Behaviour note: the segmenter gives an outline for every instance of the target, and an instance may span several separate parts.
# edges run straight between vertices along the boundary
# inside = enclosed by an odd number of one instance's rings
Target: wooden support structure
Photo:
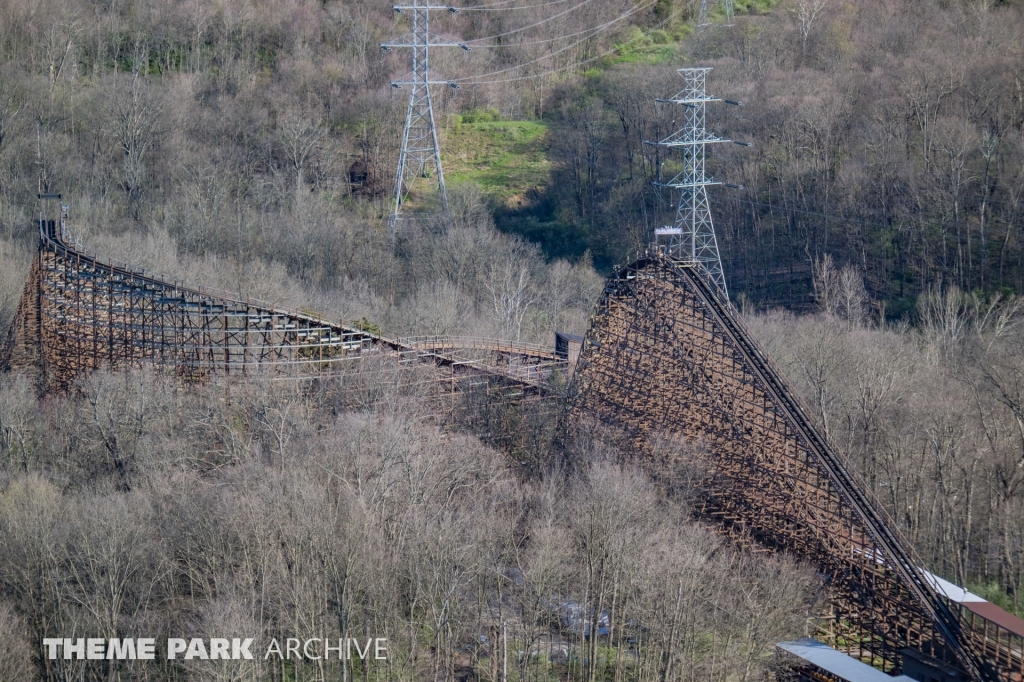
[[[808,414],[733,313],[716,295],[701,271],[659,253],[633,263],[609,279],[593,317],[571,382],[562,427],[567,439],[584,438],[596,428],[605,427],[629,455],[659,472],[696,464],[700,473],[698,513],[721,531],[754,547],[789,553],[816,566],[827,581],[830,609],[820,621],[818,636],[851,655],[888,672],[901,669],[903,649],[912,648],[937,661],[953,662],[974,679],[1011,679],[1009,669],[1019,670],[1020,658],[1006,662],[983,654],[968,632],[973,629],[960,611],[938,596],[892,522],[843,464],[834,447],[819,434]],[[657,443],[674,438],[689,443],[684,455],[700,462],[656,461],[670,456]]]
[[[64,240],[64,231],[56,221],[40,219],[39,247],[5,343],[0,352],[0,369],[34,375],[42,391],[67,392],[92,370],[148,366],[190,382],[269,373],[276,380],[333,381],[335,386],[351,387],[353,402],[373,403],[373,395],[384,393],[381,381],[416,392],[417,398],[436,420],[479,430],[488,441],[513,451],[524,446],[516,442],[515,420],[535,420],[539,414],[554,413],[567,363],[550,348],[513,342],[467,338],[390,339],[364,330],[203,287],[197,287],[88,254]],[[533,438],[525,428],[521,441]]]
[[[282,377],[318,376],[368,353],[408,354],[452,369],[453,374],[489,375],[535,391],[567,366],[552,349],[529,344],[470,338],[423,338],[396,340],[310,315],[282,310],[267,304],[149,274],[125,264],[112,263],[65,243],[54,221],[40,220],[39,248],[0,359],[0,367],[36,373],[45,390],[66,391],[88,371],[149,364],[192,381],[214,376],[270,371]]]

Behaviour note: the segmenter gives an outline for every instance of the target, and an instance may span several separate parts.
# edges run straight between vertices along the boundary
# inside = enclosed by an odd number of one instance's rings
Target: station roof
[[[778,647],[802,659],[827,672],[849,682],[915,682],[907,676],[892,677],[825,644],[814,639],[806,638],[800,640],[777,643]]]
[[[994,604],[983,600],[979,602],[967,602],[963,605],[976,614],[994,623],[1000,627],[1020,637],[1024,637],[1024,620],[1006,611]]]
[[[936,591],[945,596],[951,601],[958,603],[965,604],[971,602],[985,602],[986,600],[979,596],[970,592],[965,589],[947,581],[938,576],[923,569],[921,569],[922,574],[931,582]]]
[[[945,596],[951,601],[960,604],[979,616],[1020,637],[1024,637],[1024,620],[1006,611],[995,604],[986,600],[927,571],[922,570],[923,574],[932,584],[936,591]]]

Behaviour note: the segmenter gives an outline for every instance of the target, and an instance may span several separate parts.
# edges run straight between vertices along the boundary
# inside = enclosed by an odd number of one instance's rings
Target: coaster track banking
[[[369,353],[390,353],[405,359],[414,357],[450,367],[456,372],[494,375],[529,389],[538,390],[553,371],[566,366],[549,348],[494,340],[430,338],[397,340],[250,299],[233,298],[229,294],[160,277],[86,253],[62,240],[56,221],[40,220],[40,245],[0,360],[0,368],[41,371],[41,383],[50,390],[67,391],[82,374],[104,367],[112,369],[148,363],[191,380],[201,380],[215,374],[229,375],[269,370],[280,376],[317,375]]]

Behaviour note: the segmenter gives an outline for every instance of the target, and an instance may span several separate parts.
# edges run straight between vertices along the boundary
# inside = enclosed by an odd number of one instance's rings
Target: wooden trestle
[[[193,381],[213,376],[271,372],[278,378],[320,376],[348,368],[367,355],[391,357],[401,364],[426,362],[448,370],[434,381],[452,391],[461,390],[465,378],[474,387],[484,380],[495,390],[528,393],[544,392],[548,378],[568,364],[551,350],[534,345],[474,339],[390,339],[342,324],[162,278],[88,254],[63,242],[53,221],[40,221],[40,245],[0,359],[0,368],[35,373],[46,390],[67,391],[82,375],[100,368],[114,369],[146,364]]]
[[[819,635],[841,650],[890,672],[902,668],[902,651],[911,648],[963,668],[972,679],[1020,679],[1020,659],[996,662],[975,645],[960,609],[938,597],[893,524],[846,469],[833,446],[822,437],[799,402],[729,308],[697,270],[657,254],[631,264],[610,278],[595,311],[570,385],[563,429],[594,429],[594,420],[606,426],[632,456],[660,471],[679,463],[655,461],[666,436],[702,446],[687,448],[688,456],[701,458],[698,513],[722,531],[754,546],[787,552],[816,566],[828,584],[829,612],[819,620]]]

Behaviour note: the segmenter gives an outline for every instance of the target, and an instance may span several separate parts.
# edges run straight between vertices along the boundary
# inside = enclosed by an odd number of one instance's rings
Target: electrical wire
[[[620,16],[606,23],[593,28],[591,34],[575,42],[560,49],[533,60],[495,71],[468,77],[464,79],[456,79],[457,82],[464,82],[469,85],[479,83],[474,79],[496,75],[516,70],[535,63],[545,60],[575,47],[585,42],[610,26],[638,12],[654,6],[658,0],[649,0],[648,4],[639,6]]]
[[[507,36],[541,25],[559,17],[569,13],[591,2],[593,0],[581,0],[583,1],[559,13],[546,18],[533,24],[490,36],[465,41],[466,45]]]
[[[513,47],[518,47],[548,43],[563,40],[585,34],[600,30],[600,27],[592,27],[573,33],[540,40],[493,45],[474,45],[472,49],[497,49]]]
[[[672,13],[660,22],[643,32],[638,36],[618,45],[607,51],[585,60],[547,71],[531,75],[483,81],[470,80],[491,74],[481,74],[477,76],[472,76],[458,82],[468,85],[481,85],[513,82],[538,78],[555,74],[593,62],[619,51],[637,40],[645,37],[661,27],[688,8],[684,6]],[[542,60],[542,58],[512,68],[519,68]],[[584,41],[580,40],[574,46]]]
[[[475,11],[515,11],[549,6],[563,3],[569,0],[553,0],[550,2],[517,7],[478,6],[468,7],[462,7],[458,8],[458,12]],[[507,4],[505,3],[495,3],[498,4]]]
[[[470,8],[460,8],[460,11],[472,9],[472,10],[497,8],[498,6],[510,4],[519,0],[499,0],[499,1],[481,5],[477,5]],[[553,0],[546,4],[560,4],[569,0]],[[517,8],[509,8],[512,9],[519,9]]]
[[[835,214],[829,214],[758,202],[736,197],[716,197],[708,200],[712,203],[720,203],[724,202],[741,203],[757,206],[788,213],[795,213],[837,220],[844,222],[862,224],[868,226],[886,229],[890,229],[894,226],[870,222],[856,218],[852,218]]]
[[[998,204],[1012,207],[1015,210],[1020,208],[1024,203],[1022,202],[1015,203],[1011,201],[989,198],[987,200],[979,196],[975,195],[972,197],[969,195],[964,198],[975,198],[977,202],[985,201],[989,204]],[[800,202],[804,201],[802,198],[791,195],[774,193],[774,195],[788,199],[794,202]]]
[[[893,225],[888,225],[866,221],[861,219],[848,217],[831,213],[824,213],[753,201],[736,197],[725,197],[727,198],[715,199],[711,201],[728,201],[736,203],[744,203],[774,210],[790,213],[795,213],[837,220],[850,223],[855,223],[882,229],[891,229]],[[774,196],[779,196],[797,202],[803,201],[797,197],[783,194],[774,194]]]

